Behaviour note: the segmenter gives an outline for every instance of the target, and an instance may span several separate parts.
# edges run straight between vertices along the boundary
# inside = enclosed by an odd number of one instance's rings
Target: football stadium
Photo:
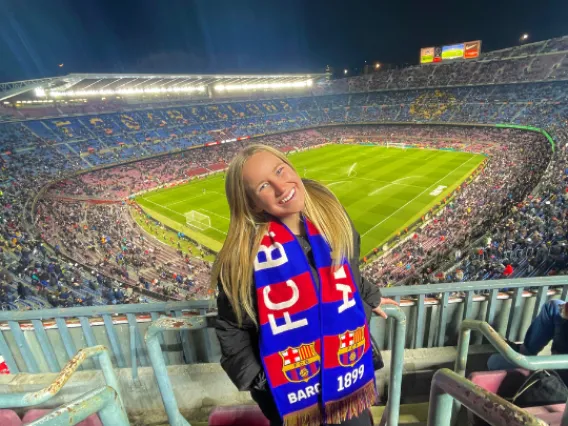
[[[368,146],[331,144],[327,146],[291,155],[291,161],[304,177],[326,183],[333,191],[346,208],[362,238],[361,249],[363,253],[371,253],[374,247],[381,246],[389,239],[442,202],[463,182],[470,177],[485,158],[482,154],[477,154],[445,151],[441,153],[428,149]],[[149,215],[161,215],[176,223],[170,226],[193,237],[207,245],[209,240],[199,236],[201,234],[215,241],[210,243],[213,250],[220,249],[229,225],[229,208],[224,193],[224,174],[217,174],[182,185],[150,192],[136,198],[136,202],[142,206]]]
[[[321,182],[339,199],[357,231],[360,250],[352,266],[371,289],[379,288],[388,320],[374,314],[365,335],[349,330],[339,338],[352,338],[345,360],[361,357],[356,347],[381,349],[385,366],[374,373],[379,397],[368,405],[374,424],[448,425],[452,424],[565,425],[566,391],[556,398],[523,403],[518,390],[535,371],[568,370],[568,350],[563,350],[564,302],[568,300],[568,36],[483,52],[480,41],[422,49],[423,64],[333,78],[330,73],[264,74],[190,74],[76,73],[0,84],[0,425],[269,425],[246,391],[225,375],[228,354],[220,344],[217,299],[220,290],[210,284],[215,260],[225,241],[232,220],[225,191],[228,165],[241,150],[258,143],[283,152],[302,179]],[[319,393],[305,375],[325,367],[314,345],[281,348],[278,367],[296,389],[287,396],[292,405]],[[364,376],[357,368],[339,381],[342,391]],[[533,354],[528,348],[527,338],[541,336]],[[282,324],[294,324],[285,311]],[[496,354],[503,358],[501,364],[491,364]],[[285,357],[294,354],[293,369]]]

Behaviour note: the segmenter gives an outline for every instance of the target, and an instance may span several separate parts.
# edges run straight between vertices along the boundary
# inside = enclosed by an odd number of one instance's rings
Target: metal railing
[[[510,300],[507,317],[499,324],[505,335],[512,341],[521,338],[523,319],[532,314],[533,319],[550,296],[568,300],[568,276],[548,277],[450,283],[385,288],[381,289],[382,295],[400,302],[402,307],[407,309],[407,318],[414,318],[408,325],[410,340],[406,343],[407,348],[439,347],[457,342],[458,333],[450,335],[448,329],[450,316],[457,318],[458,324],[452,324],[452,330],[458,330],[460,321],[470,319],[480,319],[494,325],[498,313],[501,314],[506,301]],[[535,303],[531,310],[523,300],[535,298]],[[473,343],[478,344],[482,343],[482,337],[478,333]],[[461,315],[456,315],[455,308],[463,304]],[[430,319],[427,323],[427,310],[431,311]],[[391,349],[391,343],[387,341],[386,347]],[[384,335],[389,336],[388,328]],[[480,309],[474,309],[476,303]]]
[[[551,369],[568,369],[568,355],[530,356],[524,355],[517,352],[511,347],[507,343],[504,338],[499,335],[487,322],[474,320],[465,320],[460,327],[460,338],[458,342],[458,355],[456,359],[454,371],[461,376],[465,376],[471,331],[479,331],[489,342],[509,363],[528,370]]]
[[[11,374],[16,374],[22,371],[31,373],[50,372],[59,372],[62,365],[69,361],[77,351],[76,345],[85,342],[88,347],[95,346],[102,342],[108,344],[114,364],[117,368],[132,367],[134,376],[137,372],[137,366],[149,366],[146,349],[142,336],[150,322],[157,319],[164,314],[179,318],[191,314],[199,314],[204,315],[211,306],[210,301],[178,302],[109,306],[84,307],[74,308],[0,312],[0,355],[3,356]],[[182,335],[175,336],[177,344],[182,342],[182,352],[176,361],[173,356],[168,356],[168,364],[183,363],[182,356],[188,363],[197,359],[185,343],[189,337]],[[210,345],[206,344],[199,348],[206,353],[202,357],[207,362],[212,362]],[[33,345],[28,333],[33,333],[37,342]],[[60,339],[50,338],[47,333],[56,333]],[[8,330],[13,342],[9,343],[5,334]],[[204,341],[209,342],[209,336],[203,336]],[[62,345],[54,350],[54,344]],[[97,363],[90,368],[99,368]]]
[[[215,308],[211,300],[196,301],[38,310],[0,312],[0,355],[4,358],[11,373],[59,372],[61,367],[73,357],[78,347],[104,344],[110,348],[113,365],[118,368],[132,367],[132,376],[136,378],[138,366],[150,366],[148,350],[142,337],[151,323],[163,315],[176,318],[205,314]],[[471,319],[484,320],[510,340],[520,340],[531,319],[550,298],[568,299],[568,277],[551,277],[397,287],[381,289],[383,296],[397,300],[408,320],[406,327],[408,331],[404,343],[404,348],[438,347],[457,344],[461,321]],[[168,347],[164,354],[168,365],[198,362],[218,362],[220,354],[211,324],[206,328],[188,332],[183,330],[159,336],[160,342]],[[382,349],[393,349],[392,329],[395,325],[393,319],[388,320],[385,327],[382,319],[374,317],[370,324],[372,333]],[[475,332],[472,343],[481,343],[483,335]],[[100,368],[90,361],[80,368]]]
[[[445,367],[434,374],[431,385],[427,426],[450,426],[452,407],[454,399],[458,401],[478,416],[489,423],[495,425],[518,426],[547,426],[545,422],[537,418],[520,408],[500,397],[487,391]]]
[[[27,423],[28,426],[51,426],[74,425],[84,420],[92,414],[97,413],[101,421],[104,426],[129,426],[130,424],[127,416],[120,401],[116,390],[108,386],[106,386],[87,393],[76,399],[72,402],[56,409],[42,417],[30,423]]]
[[[170,318],[162,317],[153,323],[149,328],[145,338],[151,361],[158,384],[170,426],[191,426],[181,414],[179,410],[168,374],[159,340],[159,336],[165,331],[174,330],[198,330],[207,327],[206,317],[184,318]],[[406,329],[406,317],[399,307],[391,305],[384,305],[383,310],[395,321],[394,336],[394,347],[391,359],[391,365],[389,383],[389,392],[388,403],[381,420],[381,425],[398,425],[400,406],[402,375],[404,359],[404,344]]]
[[[21,393],[0,394],[0,408],[18,408],[41,404],[50,399],[56,395],[85,360],[92,357],[96,357],[102,370],[106,385],[114,389],[121,407],[122,405],[122,398],[118,381],[113,369],[108,350],[106,347],[100,345],[79,350],[76,354],[61,371],[55,380],[48,386],[38,391]]]
[[[184,318],[177,318],[175,319],[163,317],[152,323],[147,332],[145,338],[150,358],[170,425],[175,426],[191,426],[184,417],[180,413],[171,383],[167,370],[159,339],[163,332],[169,330],[191,330],[202,329],[206,327],[206,320],[204,317]]]
[[[465,377],[471,330],[477,331],[481,333],[489,342],[505,359],[509,363],[518,367],[533,371],[544,369],[568,369],[568,355],[532,356],[522,355],[509,346],[505,340],[487,323],[482,321],[466,320],[460,325],[460,338],[458,344],[458,355],[454,366],[455,373],[461,377]],[[568,410],[565,409],[561,421],[561,426],[568,426]],[[455,416],[460,408],[459,401],[454,405],[453,410]]]
[[[19,408],[39,405],[51,399],[58,393],[84,361],[89,358],[97,358],[103,373],[106,385],[84,394],[73,401],[54,410],[28,425],[57,426],[64,424],[75,425],[96,412],[105,426],[126,426],[130,424],[125,411],[118,381],[113,369],[108,350],[104,345],[80,349],[75,356],[70,360],[57,377],[50,385],[38,391],[19,393],[0,394],[0,408]]]

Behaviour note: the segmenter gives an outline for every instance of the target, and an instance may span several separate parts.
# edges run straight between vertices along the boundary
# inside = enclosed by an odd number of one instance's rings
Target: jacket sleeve
[[[221,286],[219,286],[219,295],[217,299],[218,315],[216,325],[216,333],[219,340],[222,354],[221,359],[221,366],[238,389],[242,391],[250,390],[258,374],[263,370],[258,356],[256,352],[256,347],[258,347],[258,334],[255,326],[251,319],[247,318],[243,320],[243,325],[239,328],[234,311],[228,299]]]
[[[382,296],[379,287],[369,282],[360,272],[358,268],[357,269],[358,274],[359,272],[358,283],[361,298],[364,302],[372,308],[376,308],[380,305]],[[353,227],[354,237],[354,261],[358,263],[360,255],[360,236],[357,231]]]

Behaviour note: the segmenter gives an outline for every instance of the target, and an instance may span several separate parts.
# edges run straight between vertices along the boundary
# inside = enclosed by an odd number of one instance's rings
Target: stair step
[[[400,407],[400,411],[399,424],[402,425],[413,426],[426,425],[428,414],[428,410],[429,404],[427,403],[402,404]],[[386,406],[376,406],[371,408],[375,425],[379,424]]]

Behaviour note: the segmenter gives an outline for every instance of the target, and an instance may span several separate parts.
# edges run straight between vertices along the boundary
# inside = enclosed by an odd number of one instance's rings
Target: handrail
[[[0,394],[0,408],[18,408],[41,404],[56,395],[68,381],[72,375],[86,359],[97,356],[107,385],[115,390],[118,403],[122,408],[123,406],[119,384],[111,362],[108,349],[104,346],[100,345],[97,346],[80,349],[61,371],[55,380],[48,386],[38,391],[20,393]]]
[[[183,309],[187,310],[216,309],[215,300],[193,300],[195,301],[167,302],[140,304],[110,305],[87,307],[59,308],[24,311],[14,311],[0,312],[0,322],[73,317],[94,316],[105,314],[114,314],[160,312],[166,312]],[[545,277],[482,281],[474,281],[454,283],[450,286],[446,283],[384,288],[380,290],[385,297],[401,297],[413,295],[421,295],[451,292],[455,293],[471,291],[481,291],[506,288],[510,289],[545,286],[566,286],[566,277],[557,276],[555,277]]]
[[[464,320],[460,326],[460,333],[458,343],[458,355],[456,359],[454,370],[460,377],[465,377],[466,367],[471,331],[479,331],[499,353],[510,363],[514,365],[528,370],[551,369],[568,369],[568,355],[532,356],[527,356],[519,353],[509,346],[503,337],[500,336],[487,322],[475,320]],[[561,422],[561,426],[568,426],[568,410],[565,409]],[[459,412],[459,402],[454,405],[454,413]]]
[[[391,355],[391,364],[388,393],[389,391],[387,406],[384,411],[380,423],[381,426],[387,425],[392,426],[398,425],[400,412],[400,406],[403,366],[404,364],[404,348],[406,333],[406,316],[400,307],[392,305],[384,305],[382,308],[387,315],[395,320],[393,343]]]
[[[432,378],[429,403],[428,426],[449,426],[451,421],[451,413],[454,398],[484,420],[491,424],[513,426],[547,426],[545,422],[537,418],[520,408],[500,397],[474,384],[460,375],[449,369],[445,368],[437,371]]]
[[[163,331],[172,330],[197,330],[207,327],[206,317],[201,316],[200,317],[184,318],[174,318],[162,317],[151,324],[146,333],[145,339],[150,359],[156,378],[169,422],[170,426],[191,426],[189,422],[181,415],[168,374],[167,368],[165,364],[161,347],[158,338]]]
[[[149,354],[169,421],[172,426],[192,426],[181,416],[167,372],[158,338],[161,332],[168,330],[194,330],[201,329],[207,326],[205,317],[181,318],[172,318],[162,317],[148,327],[145,338]],[[398,425],[400,409],[401,388],[404,358],[404,346],[406,334],[406,317],[403,311],[397,306],[385,305],[383,309],[387,315],[395,320],[393,348],[391,358],[391,372],[389,380],[389,389],[388,408],[383,413],[381,424]]]
[[[105,386],[87,393],[81,396],[70,403],[62,406],[54,410],[42,417],[30,423],[27,423],[28,426],[47,426],[74,425],[84,420],[92,414],[97,413],[101,421],[104,426],[129,426],[130,424],[127,416],[124,410],[119,393],[113,388],[109,386]]]
[[[453,293],[471,291],[471,290],[480,291],[506,288],[511,289],[523,287],[535,287],[544,285],[549,286],[565,286],[567,282],[566,276],[556,276],[554,277],[540,277],[478,281],[471,281],[447,284],[449,283],[418,285],[382,288],[381,293],[386,297],[440,293],[452,292]]]
[[[463,377],[465,376],[466,366],[471,330],[480,332],[499,353],[510,363],[522,368],[530,370],[549,369],[568,369],[568,355],[532,356],[523,355],[513,350],[501,336],[485,321],[473,320],[464,320],[460,326],[460,333],[458,343],[458,355],[456,359],[454,371]]]
[[[104,314],[148,313],[149,312],[167,312],[181,310],[190,310],[209,309],[216,306],[209,300],[201,300],[197,301],[169,302],[115,305],[106,305],[87,307],[57,308],[50,309],[23,311],[16,311],[0,312],[0,322],[7,321],[17,321],[39,319],[47,319],[58,318],[96,316]]]

